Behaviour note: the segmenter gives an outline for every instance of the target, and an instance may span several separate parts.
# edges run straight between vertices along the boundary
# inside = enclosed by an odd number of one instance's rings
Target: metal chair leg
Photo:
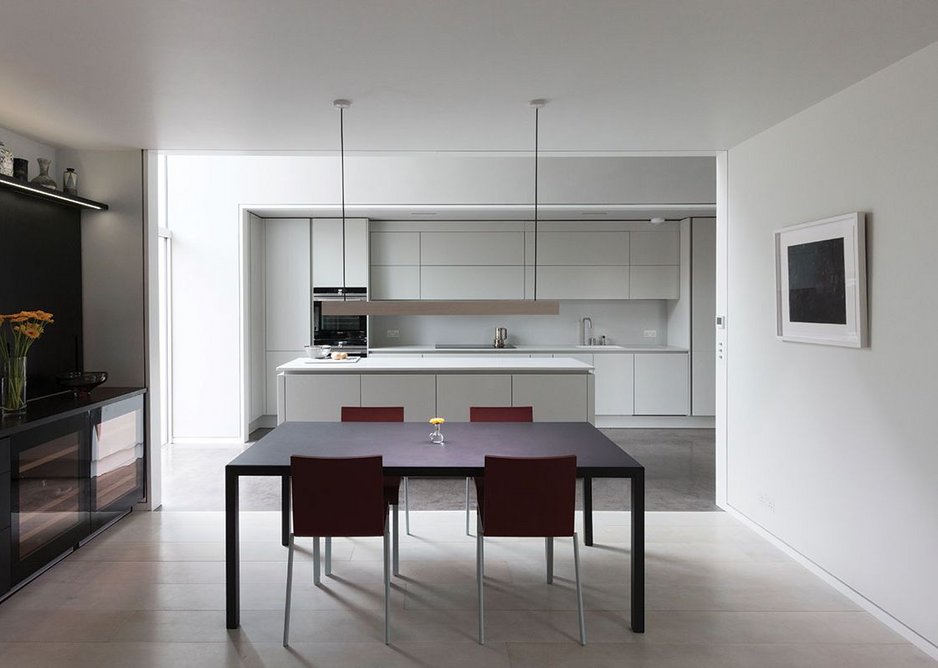
[[[317,586],[321,584],[320,569],[320,542],[319,537],[313,537],[313,583]]]
[[[405,500],[405,528],[407,535],[411,535],[409,516],[409,478],[405,477],[403,479],[404,486]]]
[[[548,584],[553,584],[553,565],[554,561],[553,557],[554,549],[554,542],[553,537],[545,537],[546,576],[546,580]]]
[[[392,548],[392,556],[393,576],[400,576],[399,551],[399,520],[400,518],[398,505],[392,506],[393,514],[393,525]]]
[[[586,632],[580,572],[579,558],[578,539],[576,532],[574,532],[573,537],[574,558],[578,616],[580,639],[581,645],[586,646]]]
[[[283,646],[287,648],[289,640],[290,620],[292,591],[293,568],[294,552],[294,538],[293,534],[288,534],[288,551],[287,574],[284,623],[283,640]]]
[[[484,646],[484,583],[484,551],[483,534],[480,520],[477,524],[477,577],[478,599],[478,615],[479,637],[479,644]]]
[[[324,564],[325,576],[332,576],[332,537],[325,537]]]
[[[390,642],[390,623],[389,619],[390,609],[390,565],[388,519],[386,519],[383,541],[384,590],[385,634],[385,643],[387,646]]]
[[[471,536],[470,525],[470,478],[467,476],[466,481],[465,497],[466,517],[465,519],[466,523],[466,534]]]

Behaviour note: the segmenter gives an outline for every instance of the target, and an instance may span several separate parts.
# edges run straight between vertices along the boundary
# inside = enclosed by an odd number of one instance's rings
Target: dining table
[[[483,476],[485,455],[540,457],[574,454],[577,459],[577,477],[582,481],[584,545],[593,546],[592,484],[593,478],[629,478],[631,491],[630,596],[631,631],[643,634],[645,626],[644,518],[645,496],[644,467],[589,422],[448,422],[443,426],[444,443],[430,443],[428,424],[420,422],[283,422],[225,465],[226,553],[226,626],[231,630],[240,626],[239,485],[241,476],[276,476],[282,479],[281,531],[284,545],[289,531],[289,491],[290,459],[292,455],[330,457],[382,456],[384,474],[388,476],[452,478]]]

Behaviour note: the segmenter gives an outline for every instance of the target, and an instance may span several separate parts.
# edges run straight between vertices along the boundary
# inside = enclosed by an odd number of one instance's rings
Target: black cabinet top
[[[70,391],[28,402],[25,414],[18,416],[4,416],[0,422],[0,438],[6,437],[21,431],[45,424],[66,416],[80,413],[134,396],[144,394],[146,388],[121,387],[99,388],[92,391],[88,397],[74,398]]]

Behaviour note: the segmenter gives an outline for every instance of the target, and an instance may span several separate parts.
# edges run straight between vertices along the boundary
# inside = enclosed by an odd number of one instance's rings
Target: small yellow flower
[[[445,419],[441,417],[434,417],[429,420],[429,424],[437,425],[445,423]]]

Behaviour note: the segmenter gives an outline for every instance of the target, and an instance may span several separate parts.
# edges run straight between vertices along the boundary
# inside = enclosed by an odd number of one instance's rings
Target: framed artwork
[[[863,213],[855,212],[788,227],[775,232],[777,337],[781,340],[858,348],[868,346],[866,274],[865,217]]]

